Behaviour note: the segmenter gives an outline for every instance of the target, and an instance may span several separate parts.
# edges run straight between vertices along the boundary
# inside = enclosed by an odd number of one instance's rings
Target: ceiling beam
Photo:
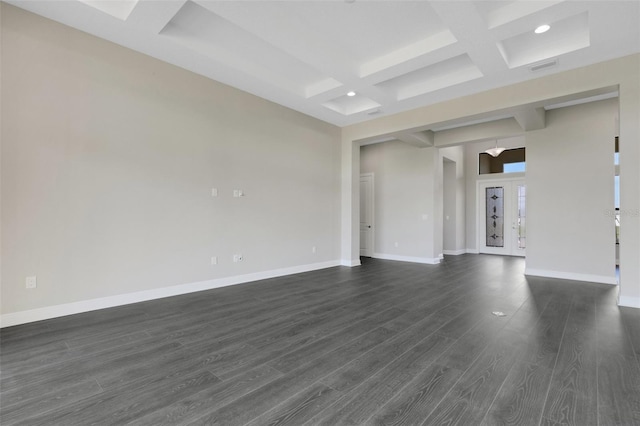
[[[421,148],[430,147],[434,146],[434,132],[428,130],[415,133],[411,133],[407,132],[394,135],[397,139],[405,143]]]
[[[177,1],[139,1],[136,5],[131,14],[127,20],[127,24],[147,31],[154,35],[159,34],[180,10],[188,0],[179,0]]]
[[[506,118],[504,119],[445,130],[434,133],[435,147],[443,147],[459,145],[464,143],[508,137],[519,135],[524,133],[514,118]]]
[[[445,1],[435,1],[430,3],[439,17],[445,24],[472,61],[484,76],[507,71],[508,68],[499,51],[492,33],[488,31],[487,24],[478,10],[467,2]]]
[[[544,108],[542,107],[535,108],[531,107],[521,109],[517,110],[514,114],[515,119],[524,131],[528,131],[537,130],[545,128],[546,124],[546,113]]]

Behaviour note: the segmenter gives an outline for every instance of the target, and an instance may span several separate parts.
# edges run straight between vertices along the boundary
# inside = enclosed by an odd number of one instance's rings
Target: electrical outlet
[[[316,246],[313,246],[311,251],[315,254],[316,252]]]
[[[217,256],[212,256],[211,259],[211,265],[216,265],[218,264],[218,260]]]
[[[33,289],[37,288],[37,277],[35,276],[28,276],[30,277],[26,277],[26,281],[25,285],[27,289]]]
[[[212,188],[211,191],[211,196],[214,197],[218,197],[218,189],[216,188]]]
[[[397,249],[399,247],[399,243],[397,242],[395,242],[394,245]]]
[[[235,254],[233,257],[233,261],[237,263],[238,262],[242,262],[243,260],[243,255],[241,254]]]

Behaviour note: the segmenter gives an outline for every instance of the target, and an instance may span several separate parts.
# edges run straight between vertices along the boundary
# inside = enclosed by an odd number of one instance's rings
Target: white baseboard
[[[444,255],[460,255],[465,254],[468,252],[467,249],[461,249],[459,250],[443,250]]]
[[[0,328],[86,312],[96,310],[168,297],[250,282],[265,279],[312,271],[341,265],[341,262],[336,260],[272,270],[242,275],[197,282],[149,290],[88,300],[52,306],[30,310],[0,315]]]
[[[618,284],[617,280],[615,276],[604,276],[589,274],[584,274],[576,273],[537,269],[525,268],[525,275],[553,278],[581,281],[598,283],[616,285]]]
[[[640,308],[640,297],[631,297],[619,296],[618,304],[619,306],[636,308]]]
[[[359,258],[358,259],[346,260],[342,260],[340,263],[341,267],[342,266],[352,267],[361,266],[361,262]]]
[[[467,248],[466,251],[466,253],[471,254],[479,254],[479,250],[477,249],[473,249]]]
[[[426,258],[406,256],[394,255],[390,254],[374,253],[372,257],[374,258],[388,260],[400,261],[416,263],[429,264],[439,264],[442,260],[439,258]]]

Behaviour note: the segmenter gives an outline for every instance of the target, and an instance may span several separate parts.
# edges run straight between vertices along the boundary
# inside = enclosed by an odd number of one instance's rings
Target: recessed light
[[[537,34],[541,34],[546,32],[550,29],[550,25],[546,24],[544,24],[539,26],[533,31]]]
[[[357,94],[353,91],[349,91],[347,94],[347,96],[352,97],[356,95]]]

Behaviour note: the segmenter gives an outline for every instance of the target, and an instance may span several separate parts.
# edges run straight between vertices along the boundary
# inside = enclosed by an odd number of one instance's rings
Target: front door
[[[478,194],[479,200],[479,251],[483,253],[520,256],[525,256],[526,250],[526,185],[523,179],[515,180],[480,181]]]

